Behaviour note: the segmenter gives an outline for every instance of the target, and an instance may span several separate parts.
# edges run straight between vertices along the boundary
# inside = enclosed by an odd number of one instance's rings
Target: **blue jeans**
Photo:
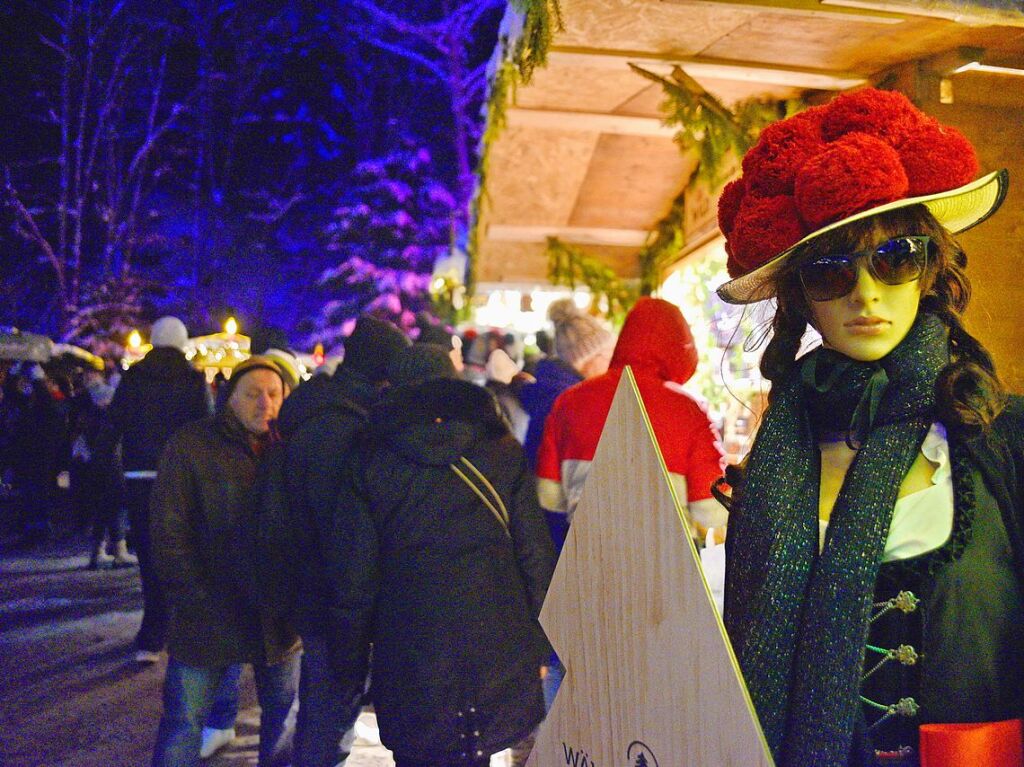
[[[160,723],[152,763],[153,767],[194,767],[199,764],[202,725],[215,726],[210,716],[227,678],[239,672],[237,666],[207,668],[189,666],[171,657],[168,663],[163,692],[164,711]],[[264,767],[286,763],[293,735],[293,719],[290,715],[296,695],[298,683],[299,656],[296,652],[281,663],[272,666],[254,665],[258,702],[261,708],[259,748],[259,766]]]
[[[546,676],[542,682],[542,686],[546,711],[550,712],[552,706],[565,674],[565,668],[557,658],[553,656]]]
[[[234,727],[237,716],[239,704],[239,687],[242,668],[242,664],[233,664],[225,669],[220,685],[216,692],[210,712],[206,718],[204,726],[214,729],[229,729]]]
[[[347,759],[352,738],[348,736],[361,710],[361,691],[356,691],[354,699],[351,693],[338,689],[329,661],[327,643],[323,637],[315,634],[304,634],[299,694],[299,706],[296,729],[294,763],[295,767],[333,767]]]

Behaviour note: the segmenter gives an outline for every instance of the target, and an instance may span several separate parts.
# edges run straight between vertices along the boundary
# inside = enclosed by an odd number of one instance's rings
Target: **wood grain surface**
[[[682,499],[675,498],[630,369],[625,369],[540,618],[568,673],[539,736],[528,767],[766,767],[773,764],[722,625],[711,600],[681,513]]]

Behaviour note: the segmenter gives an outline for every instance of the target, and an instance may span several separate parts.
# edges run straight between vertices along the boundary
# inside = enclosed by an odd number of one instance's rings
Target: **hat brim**
[[[1004,200],[1008,186],[1008,171],[1003,169],[986,175],[966,185],[944,192],[898,200],[871,208],[827,225],[814,231],[761,266],[748,273],[723,284],[716,291],[721,300],[731,304],[746,304],[768,299],[775,295],[775,277],[779,270],[794,253],[821,235],[856,221],[915,204],[924,204],[939,223],[952,233],[962,232],[984,221],[998,209]]]

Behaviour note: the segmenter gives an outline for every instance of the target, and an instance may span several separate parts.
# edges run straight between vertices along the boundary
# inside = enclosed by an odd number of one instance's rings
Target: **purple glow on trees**
[[[401,137],[393,151],[358,164],[353,175],[353,184],[334,213],[334,220],[326,227],[327,250],[339,257],[338,263],[322,272],[318,283],[330,298],[319,313],[311,340],[322,343],[329,349],[338,345],[351,327],[351,321],[365,311],[390,320],[406,330],[414,326],[416,313],[430,306],[430,278],[435,261],[449,251],[456,210],[455,198],[433,174],[431,152],[408,137]]]

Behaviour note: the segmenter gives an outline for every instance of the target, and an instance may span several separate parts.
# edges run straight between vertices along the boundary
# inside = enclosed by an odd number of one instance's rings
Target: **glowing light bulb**
[[[127,344],[130,349],[137,349],[141,346],[142,342],[141,336],[138,330],[132,330],[129,335],[127,340]]]
[[[226,333],[231,336],[235,335],[238,331],[238,324],[234,317],[229,317],[226,321],[224,327]]]

